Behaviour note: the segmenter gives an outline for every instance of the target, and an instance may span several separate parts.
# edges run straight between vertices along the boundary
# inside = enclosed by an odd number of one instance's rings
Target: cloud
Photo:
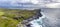
[[[36,0],[0,0],[0,2],[6,2],[10,1],[10,3],[18,3],[16,2],[21,3],[31,3],[36,4],[40,1]]]
[[[13,6],[17,5],[21,5],[17,3],[30,3],[35,4],[39,4],[38,8],[39,7],[42,8],[40,7],[47,8],[60,8],[60,0],[0,0],[0,4],[4,3],[5,5],[5,3],[9,4]]]
[[[60,8],[60,3],[52,3],[48,4],[46,4],[44,5],[48,8]]]
[[[52,0],[52,2],[56,2],[59,3],[60,1],[60,0]]]
[[[39,1],[38,5],[39,3],[41,7],[45,8],[60,8],[60,0],[39,0]],[[42,5],[43,6],[41,6],[41,5]]]
[[[34,4],[38,4],[40,2],[37,0],[30,0],[30,2]]]

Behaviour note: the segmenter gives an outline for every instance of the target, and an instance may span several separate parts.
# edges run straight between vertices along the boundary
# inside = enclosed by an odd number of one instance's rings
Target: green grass
[[[17,22],[19,21],[11,19],[7,18],[5,18],[1,17],[0,20],[0,27],[17,27],[15,26],[19,23]]]
[[[0,9],[0,27],[16,27],[17,24],[22,21],[36,14],[36,11],[34,10],[24,10],[14,9],[16,10],[12,9]],[[20,18],[20,16],[21,16],[21,17]]]

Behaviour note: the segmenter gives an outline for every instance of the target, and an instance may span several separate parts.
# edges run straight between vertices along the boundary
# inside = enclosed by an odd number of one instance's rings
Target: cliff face
[[[27,19],[22,21],[22,23],[20,23],[19,22],[18,27],[22,27],[21,26],[20,24],[22,24],[23,27],[30,27],[31,24],[29,22],[35,19],[37,19],[43,15],[40,13],[41,11],[42,10],[38,9],[37,8],[36,13],[34,16],[30,17]]]

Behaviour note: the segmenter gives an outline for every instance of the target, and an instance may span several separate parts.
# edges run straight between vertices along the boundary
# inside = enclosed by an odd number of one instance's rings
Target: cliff
[[[23,20],[20,24],[19,22],[18,27],[30,27],[31,24],[29,22],[35,19],[37,19],[43,15],[40,13],[42,11],[40,9],[36,9],[36,14],[31,17],[27,18],[29,19]],[[22,24],[22,25],[21,26],[21,24]]]

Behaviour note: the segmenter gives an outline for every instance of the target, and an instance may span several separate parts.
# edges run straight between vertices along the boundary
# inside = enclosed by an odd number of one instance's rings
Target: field
[[[27,10],[15,9],[2,9],[1,7],[0,12],[0,27],[17,27],[18,23],[29,18],[30,17],[31,17],[36,14],[36,11],[34,10]]]

